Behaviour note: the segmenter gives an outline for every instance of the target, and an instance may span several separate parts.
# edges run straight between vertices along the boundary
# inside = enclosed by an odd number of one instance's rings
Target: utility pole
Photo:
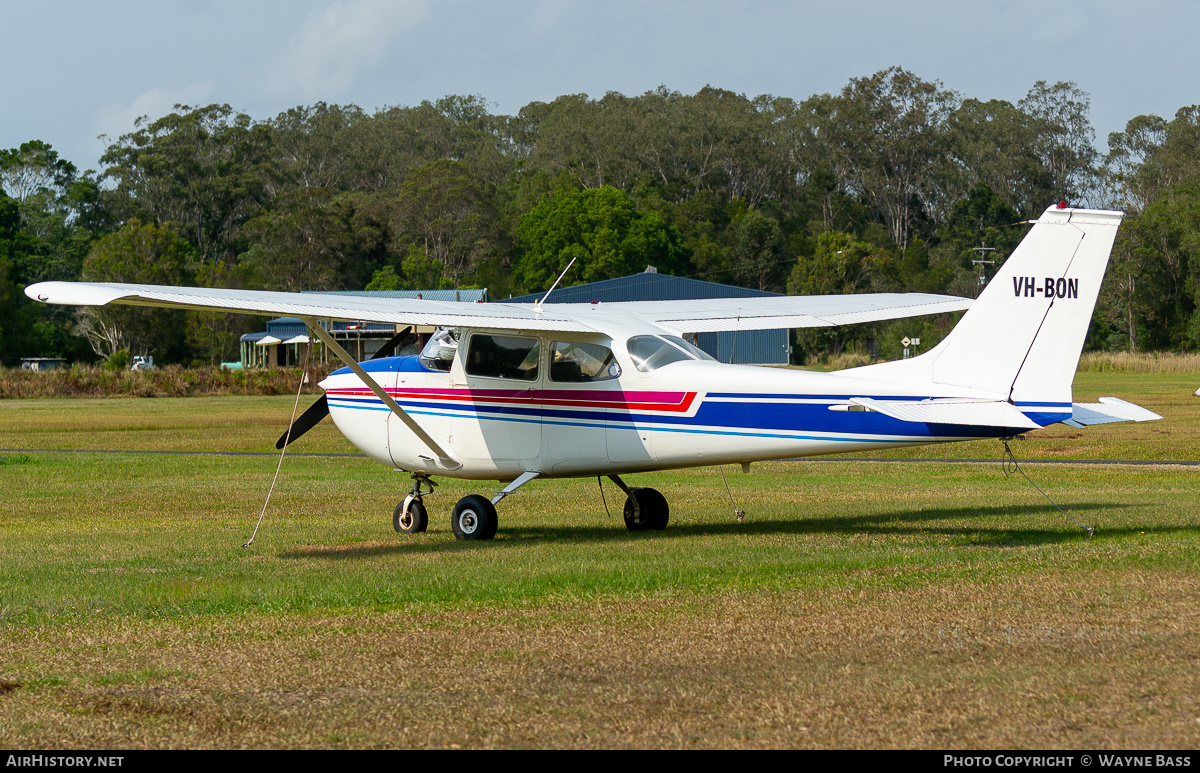
[[[980,269],[979,283],[976,293],[977,298],[987,283],[987,265],[995,265],[996,261],[987,259],[987,253],[996,251],[997,248],[986,246],[986,242],[981,241],[981,246],[976,248],[971,249],[979,253],[979,258],[972,260],[972,264]]]

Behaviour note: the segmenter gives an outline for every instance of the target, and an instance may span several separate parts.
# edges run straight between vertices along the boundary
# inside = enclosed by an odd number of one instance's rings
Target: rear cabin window
[[[583,383],[610,380],[620,376],[621,371],[610,349],[602,345],[570,342],[554,342],[551,354],[550,375],[551,381],[563,383]]]
[[[465,367],[468,375],[527,381],[537,381],[540,352],[538,339],[484,334],[476,334],[471,336]]]

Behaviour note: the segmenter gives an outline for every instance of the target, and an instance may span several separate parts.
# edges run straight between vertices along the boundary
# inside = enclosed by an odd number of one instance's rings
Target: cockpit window
[[[570,342],[554,342],[551,354],[550,377],[553,382],[568,383],[594,382],[614,379],[620,376],[621,370],[610,349],[602,345]]]
[[[466,371],[468,375],[531,381],[537,380],[540,354],[538,339],[487,334],[475,334],[471,336],[466,362]]]
[[[457,350],[460,331],[456,328],[437,328],[422,350],[419,356],[420,363],[428,368],[443,371],[449,371]]]
[[[672,336],[635,336],[627,341],[627,349],[637,369],[642,372],[649,372],[675,362],[686,360],[712,360],[712,357],[680,338]]]

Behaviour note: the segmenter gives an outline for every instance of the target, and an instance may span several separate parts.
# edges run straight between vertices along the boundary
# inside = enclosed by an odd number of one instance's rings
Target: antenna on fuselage
[[[568,265],[558,277],[547,292],[535,304],[535,312],[540,312],[542,304],[543,304],[569,270],[577,258],[572,258]]]

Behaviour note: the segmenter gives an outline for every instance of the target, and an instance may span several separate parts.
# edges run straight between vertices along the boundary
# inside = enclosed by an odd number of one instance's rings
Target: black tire
[[[632,496],[627,498],[624,509],[624,520],[629,531],[664,530],[669,520],[669,506],[664,496],[657,490],[650,488],[633,488]]]
[[[480,495],[469,495],[460,500],[455,506],[451,521],[452,531],[458,540],[491,540],[497,532],[498,520],[495,508],[491,501]]]
[[[428,526],[428,513],[421,500],[415,499],[409,503],[407,517],[403,517],[404,501],[400,502],[394,510],[393,519],[393,525],[396,532],[401,533],[417,533],[424,532]]]

